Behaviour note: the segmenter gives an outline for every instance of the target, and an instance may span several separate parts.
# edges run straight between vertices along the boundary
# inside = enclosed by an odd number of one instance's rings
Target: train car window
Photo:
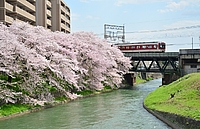
[[[134,47],[136,46],[131,46],[132,49],[136,48]]]
[[[156,44],[155,46],[154,44],[154,48],[157,48]]]
[[[126,49],[129,49],[129,47],[126,47]]]
[[[146,45],[143,45],[142,48],[145,49],[146,47]]]

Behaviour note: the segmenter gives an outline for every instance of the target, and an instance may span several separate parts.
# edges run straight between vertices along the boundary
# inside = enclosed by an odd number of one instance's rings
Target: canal
[[[0,121],[0,129],[172,129],[153,116],[144,109],[142,104],[144,99],[147,94],[154,90],[161,85],[161,79],[157,79],[143,84],[139,84],[131,89],[126,90],[122,89],[111,92],[98,95],[78,100],[51,108],[25,115],[14,118],[8,120]]]

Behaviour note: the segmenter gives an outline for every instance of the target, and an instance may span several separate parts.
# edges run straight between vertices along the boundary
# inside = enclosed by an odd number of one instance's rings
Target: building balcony
[[[68,11],[66,11],[66,15],[70,16],[70,12]]]
[[[61,6],[61,11],[65,13],[66,15],[67,13],[67,11],[65,7]]]
[[[51,11],[49,10],[47,10],[47,15],[51,17],[52,15],[51,16]]]
[[[69,24],[70,24],[70,20],[68,19],[65,21]]]
[[[24,10],[19,8],[20,7],[16,7],[16,11],[15,12],[20,15],[27,18],[28,19],[32,21],[35,21],[36,20],[35,16]]]
[[[66,27],[68,26],[63,23],[61,23],[61,30],[66,30],[63,32],[69,32],[70,34],[70,28],[68,27]]]
[[[30,10],[35,12],[36,10],[34,5],[30,3],[26,0],[17,0],[18,2],[19,3],[25,6],[25,7],[30,9]]]
[[[64,15],[61,15],[61,19],[64,21],[68,20],[67,19]]]
[[[52,26],[51,20],[47,19],[47,25]]]
[[[70,33],[70,28],[67,27],[66,32]]]
[[[14,6],[6,2],[5,1],[5,6],[6,10],[7,10],[11,12],[13,12],[14,8]]]
[[[61,23],[61,28],[66,30],[67,28],[67,26],[63,23]]]
[[[5,22],[11,24],[12,24],[12,23],[14,19],[12,17],[6,16],[5,18]]]
[[[50,7],[52,7],[51,2],[47,0],[47,3],[46,3],[48,7],[52,8]]]

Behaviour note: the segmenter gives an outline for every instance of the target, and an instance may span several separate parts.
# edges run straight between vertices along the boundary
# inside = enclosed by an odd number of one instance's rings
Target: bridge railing
[[[125,53],[123,54],[127,57],[177,57],[178,59],[179,55],[179,52],[167,52],[163,53]]]

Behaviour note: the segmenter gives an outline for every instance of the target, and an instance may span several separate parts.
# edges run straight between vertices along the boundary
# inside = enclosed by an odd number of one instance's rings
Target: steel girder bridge
[[[174,73],[179,74],[178,59],[179,61],[179,52],[167,52],[163,53],[125,53],[123,54],[127,57],[130,57],[132,62],[132,69],[130,69],[130,71],[137,72],[157,72],[165,74],[166,73]]]

